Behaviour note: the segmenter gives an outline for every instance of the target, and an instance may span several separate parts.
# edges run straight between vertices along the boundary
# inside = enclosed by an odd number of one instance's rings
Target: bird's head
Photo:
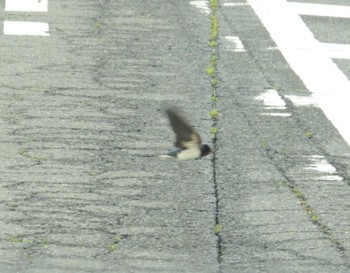
[[[201,157],[203,157],[209,154],[210,154],[211,150],[211,148],[206,144],[202,145],[201,146]]]

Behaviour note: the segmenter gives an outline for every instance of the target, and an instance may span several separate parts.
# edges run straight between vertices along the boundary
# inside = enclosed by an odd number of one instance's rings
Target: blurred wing
[[[182,149],[195,148],[193,147],[198,148],[201,144],[202,142],[200,137],[184,120],[174,109],[167,109],[166,112],[170,121],[171,126],[173,130],[176,135],[176,140],[174,144],[175,147],[184,148]]]

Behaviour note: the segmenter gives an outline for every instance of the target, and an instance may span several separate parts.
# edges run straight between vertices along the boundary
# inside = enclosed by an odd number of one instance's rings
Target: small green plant
[[[299,204],[302,206],[309,216],[312,222],[316,223],[319,219],[317,214],[315,213],[313,209],[308,203],[306,198],[302,192],[301,190],[294,186],[295,187],[291,187],[292,190],[295,195],[298,199],[299,200]]]
[[[217,64],[217,56],[214,54],[212,54],[210,62],[211,66],[214,66],[214,68]]]
[[[9,238],[8,236],[8,241],[12,243],[20,243],[22,240],[19,238],[14,236],[10,236]]]
[[[292,190],[295,194],[297,198],[298,196],[298,199],[302,199],[300,198],[304,199],[304,196],[302,192],[296,187],[292,187]]]
[[[210,4],[211,2],[211,9],[214,11],[216,11],[218,7],[218,1],[216,0],[211,0]]]
[[[101,27],[102,29],[102,23],[100,21],[96,21],[95,24],[96,28],[100,29]]]
[[[210,36],[211,40],[217,40],[218,34],[218,20],[217,16],[213,14],[211,17],[211,34]]]
[[[23,147],[19,149],[19,153],[21,156],[28,157],[28,150],[25,148]]]
[[[268,150],[270,150],[269,144],[266,142],[261,142],[260,144],[261,148],[267,151]]]
[[[39,243],[44,246],[50,245],[49,244],[50,242],[46,239],[43,240]]]
[[[115,237],[113,243],[108,246],[107,249],[107,250],[109,253],[115,251],[118,247],[118,245],[123,238],[123,237],[118,235],[118,236]]]
[[[218,101],[218,97],[214,95],[212,95],[211,100],[214,102]]]
[[[27,244],[32,243],[32,241],[28,239],[23,238],[19,238],[15,236],[10,236],[9,238],[8,236],[8,241],[12,243],[22,243]]]
[[[107,250],[109,253],[115,251],[117,249],[118,245],[117,243],[113,243],[109,245]]]
[[[215,108],[210,111],[210,115],[212,118],[213,119],[217,119],[219,115],[219,113],[217,109]]]
[[[34,92],[36,92],[40,91],[41,87],[38,85],[32,85],[32,86],[27,89],[29,89]]]
[[[218,129],[215,127],[211,127],[211,131],[210,129],[212,135],[215,137],[217,134],[218,133]]]
[[[313,213],[309,216],[311,217],[311,221],[313,222],[317,222],[318,220],[318,216],[315,214]]]
[[[305,134],[308,139],[312,139],[314,136],[314,132],[310,131],[306,131]]]
[[[277,149],[276,148],[275,153],[283,157],[287,156],[286,155],[286,151],[283,149]]]
[[[87,172],[87,174],[91,176],[97,176],[99,173],[95,171],[91,171],[93,170]]]
[[[280,181],[276,182],[276,183],[278,187],[282,187],[286,186],[286,182],[284,181]]]
[[[44,160],[46,159],[42,158],[41,158],[37,156],[33,156],[29,151],[27,148],[21,147],[18,151],[19,155],[20,155],[28,159],[35,161],[39,164]]]
[[[213,78],[215,74],[215,66],[210,65],[210,67],[209,65],[206,69],[206,73],[207,73],[209,77]]]
[[[218,224],[214,226],[213,230],[215,234],[215,235],[219,235],[222,229],[221,225],[219,224]]]
[[[215,48],[217,46],[217,42],[215,41],[209,41],[208,44],[209,46]]]
[[[218,84],[218,79],[216,78],[212,79],[211,80],[211,85],[214,89]],[[216,98],[217,100],[217,97]]]

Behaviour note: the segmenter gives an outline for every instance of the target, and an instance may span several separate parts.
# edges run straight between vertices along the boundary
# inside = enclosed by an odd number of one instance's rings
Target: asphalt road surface
[[[347,112],[339,111],[335,114],[318,95],[318,90],[308,76],[297,68],[311,65],[308,58],[296,58],[302,62],[299,67],[288,56],[290,47],[286,47],[255,1],[220,1],[216,13],[219,25],[216,51],[208,45],[213,21],[213,10],[208,1],[94,1],[90,0],[48,1],[48,9],[37,11],[11,10],[9,0],[0,12],[2,20],[0,71],[0,273],[78,272],[162,272],[166,273],[193,272],[223,273],[244,272],[350,272],[350,216],[349,212],[350,180],[350,149],[344,124]],[[322,44],[333,52],[321,55],[344,75],[344,87],[350,72],[346,49],[334,52],[335,44],[350,45],[347,17],[311,15],[300,9],[307,7],[295,5],[291,17],[302,19],[304,29],[314,34],[313,45]],[[178,106],[205,141],[215,148],[214,154],[200,160],[182,162],[160,159],[159,155],[171,148],[174,137],[163,111],[166,106]],[[38,31],[20,35],[21,28],[12,34],[12,22],[40,22]],[[336,90],[326,94],[333,107],[339,98],[341,111],[348,98]],[[217,84],[207,75],[206,70],[213,56],[217,56],[216,67]],[[332,75],[320,74],[319,79],[328,86],[335,81]],[[345,1],[321,1],[307,3],[346,5]],[[213,103],[220,113],[216,122],[211,117]],[[281,0],[268,0],[284,8],[288,3]],[[218,129],[216,137],[211,134],[213,125]],[[312,6],[312,11],[321,10],[319,6]],[[217,98],[213,99],[213,85]]]

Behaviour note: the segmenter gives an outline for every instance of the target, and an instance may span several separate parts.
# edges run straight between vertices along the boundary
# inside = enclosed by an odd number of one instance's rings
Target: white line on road
[[[339,176],[336,169],[333,165],[329,163],[325,157],[321,155],[312,155],[307,158],[311,161],[310,162],[307,167],[304,167],[305,170],[308,170],[315,171],[322,175],[322,176],[318,178],[322,180],[337,181],[342,181],[343,177]]]
[[[283,117],[288,117],[292,115],[292,114],[284,111],[287,110],[287,109],[285,101],[283,100],[276,90],[270,89],[269,89],[254,98],[257,99],[255,100],[262,101],[265,106],[265,109],[269,111],[268,112],[264,112],[259,115],[262,115],[274,116]]]
[[[315,100],[312,96],[301,96],[289,95],[284,96],[292,102],[292,103],[297,106],[318,106],[316,101]]]
[[[37,22],[12,21],[4,21],[3,23],[4,35],[23,35],[44,36],[49,36],[49,26],[47,23]]]
[[[5,3],[5,11],[11,11],[30,12],[47,12],[48,10],[48,0],[6,0]]]
[[[286,109],[286,104],[276,90],[270,89],[255,97],[255,99],[263,102],[267,109]]]
[[[318,4],[302,3],[293,2],[289,2],[289,7],[299,14],[303,15],[318,16],[330,17],[345,18],[350,18],[350,7],[348,6],[334,5]]]
[[[223,3],[220,5],[227,7],[234,7],[243,6],[247,6],[250,4],[243,2],[238,2],[236,3]]]
[[[246,51],[242,42],[238,36],[225,36],[224,38],[228,43],[226,48],[231,51],[238,52],[244,52]]]
[[[201,1],[190,1],[190,5],[191,5],[199,9],[202,13],[209,14],[211,13],[211,10],[209,6],[209,2],[208,0],[205,0]]]
[[[350,128],[348,119],[350,115],[350,82],[344,74],[336,65],[329,56],[327,52],[315,38],[311,31],[307,27],[298,14],[292,9],[287,1],[283,0],[270,0],[266,1],[254,0],[247,0],[252,7],[268,31],[288,63],[312,94],[314,100],[350,146]]]

